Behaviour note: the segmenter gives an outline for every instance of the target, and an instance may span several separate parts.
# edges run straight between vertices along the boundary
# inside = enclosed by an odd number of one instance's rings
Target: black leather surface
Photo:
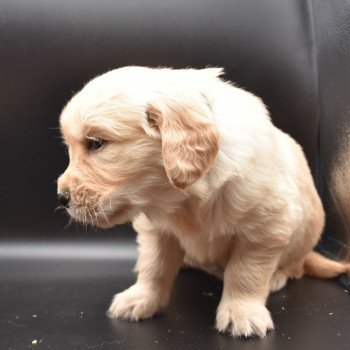
[[[221,294],[221,283],[214,278],[195,270],[182,270],[176,282],[170,304],[167,311],[151,320],[135,323],[119,320],[109,320],[105,314],[114,293],[119,292],[131,285],[135,278],[131,271],[135,260],[126,258],[122,253],[129,248],[131,258],[135,253],[132,246],[128,247],[124,245],[122,250],[117,249],[113,252],[110,245],[106,244],[95,247],[99,257],[89,255],[90,246],[84,248],[79,244],[67,242],[48,246],[28,246],[23,249],[21,258],[9,258],[12,250],[7,246],[8,255],[6,261],[1,260],[0,287],[0,337],[1,349],[49,349],[53,350],[124,349],[199,349],[292,350],[301,349],[314,350],[327,349],[342,350],[350,348],[350,339],[349,296],[335,282],[306,279],[290,282],[286,288],[270,297],[269,306],[276,327],[275,331],[269,333],[265,339],[234,339],[227,335],[218,334],[214,328],[215,312]],[[38,344],[31,344],[36,340]]]
[[[346,251],[350,257],[350,236],[349,227],[345,226],[346,221],[338,211],[337,205],[332,199],[329,184],[331,170],[335,165],[334,161],[342,150],[350,152],[349,146],[345,147],[343,141],[346,136],[349,141],[349,132],[350,110],[349,106],[350,96],[350,32],[349,28],[350,18],[350,2],[341,0],[333,2],[314,2],[317,56],[319,94],[320,132],[320,154],[319,165],[323,172],[322,187],[323,199],[328,211],[326,233],[323,242],[325,248],[335,254],[346,255]],[[344,170],[350,173],[350,168]],[[349,188],[344,184],[344,190]]]

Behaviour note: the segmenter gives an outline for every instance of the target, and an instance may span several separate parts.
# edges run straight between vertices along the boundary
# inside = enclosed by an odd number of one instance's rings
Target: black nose
[[[67,208],[69,207],[69,203],[70,199],[69,193],[65,192],[59,192],[58,195],[57,200],[59,205],[64,207]]]

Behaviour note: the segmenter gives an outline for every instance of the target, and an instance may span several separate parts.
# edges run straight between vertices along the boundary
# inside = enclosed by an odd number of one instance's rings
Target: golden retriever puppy
[[[221,69],[181,70],[126,67],[109,72],[94,79],[75,95],[63,110],[60,120],[61,131],[69,152],[70,164],[58,181],[59,199],[73,219],[106,228],[131,220],[138,234],[139,254],[136,268],[138,273],[137,282],[127,290],[115,296],[109,310],[110,317],[138,320],[151,317],[167,305],[174,280],[183,263],[202,268],[223,278],[224,287],[216,318],[216,327],[221,332],[228,332],[235,336],[265,336],[267,331],[273,328],[271,316],[265,305],[269,292],[281,289],[289,278],[300,278],[305,272],[318,277],[330,277],[350,270],[350,266],[331,261],[311,251],[320,237],[324,224],[324,211],[301,147],[290,137],[272,125],[267,109],[259,98],[220,79]]]

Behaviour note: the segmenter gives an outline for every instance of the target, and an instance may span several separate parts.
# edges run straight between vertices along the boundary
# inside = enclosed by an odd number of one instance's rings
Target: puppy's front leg
[[[154,314],[167,305],[170,295],[171,288],[178,272],[182,264],[184,254],[176,238],[164,233],[158,232],[158,230],[154,229],[146,217],[142,215],[134,223],[134,228],[138,233],[139,255],[136,267],[138,274],[137,280],[135,284],[123,292],[115,295],[111,305],[108,311],[109,316],[115,318],[125,318],[133,320],[138,320],[152,317]]]
[[[284,243],[277,240],[272,244],[268,241],[264,243],[254,243],[250,242],[244,237],[240,237],[236,239],[231,256],[224,272],[224,285],[222,297],[217,311],[216,322],[216,328],[221,332],[229,332],[234,336],[247,336],[257,335],[260,337],[265,337],[267,331],[274,328],[270,314],[265,305],[269,290],[269,281],[277,265]]]

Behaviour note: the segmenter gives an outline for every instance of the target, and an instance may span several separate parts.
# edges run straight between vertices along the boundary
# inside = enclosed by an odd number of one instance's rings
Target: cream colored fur
[[[107,228],[131,220],[138,234],[139,252],[136,284],[114,297],[109,312],[109,316],[137,320],[150,317],[167,305],[174,280],[183,263],[202,268],[223,278],[224,287],[216,318],[216,329],[237,336],[265,336],[267,331],[273,328],[271,317],[265,305],[269,291],[281,290],[289,277],[301,277],[304,272],[304,260],[318,241],[324,225],[324,212],[301,147],[290,137],[272,125],[267,109],[259,98],[221,79],[222,69],[187,70],[154,69],[139,67],[125,67],[102,75],[88,83],[65,107],[60,120],[62,133],[69,150],[70,164],[58,181],[58,191],[70,194],[71,201],[68,211],[74,219]],[[87,150],[88,138],[107,140],[99,150]]]

